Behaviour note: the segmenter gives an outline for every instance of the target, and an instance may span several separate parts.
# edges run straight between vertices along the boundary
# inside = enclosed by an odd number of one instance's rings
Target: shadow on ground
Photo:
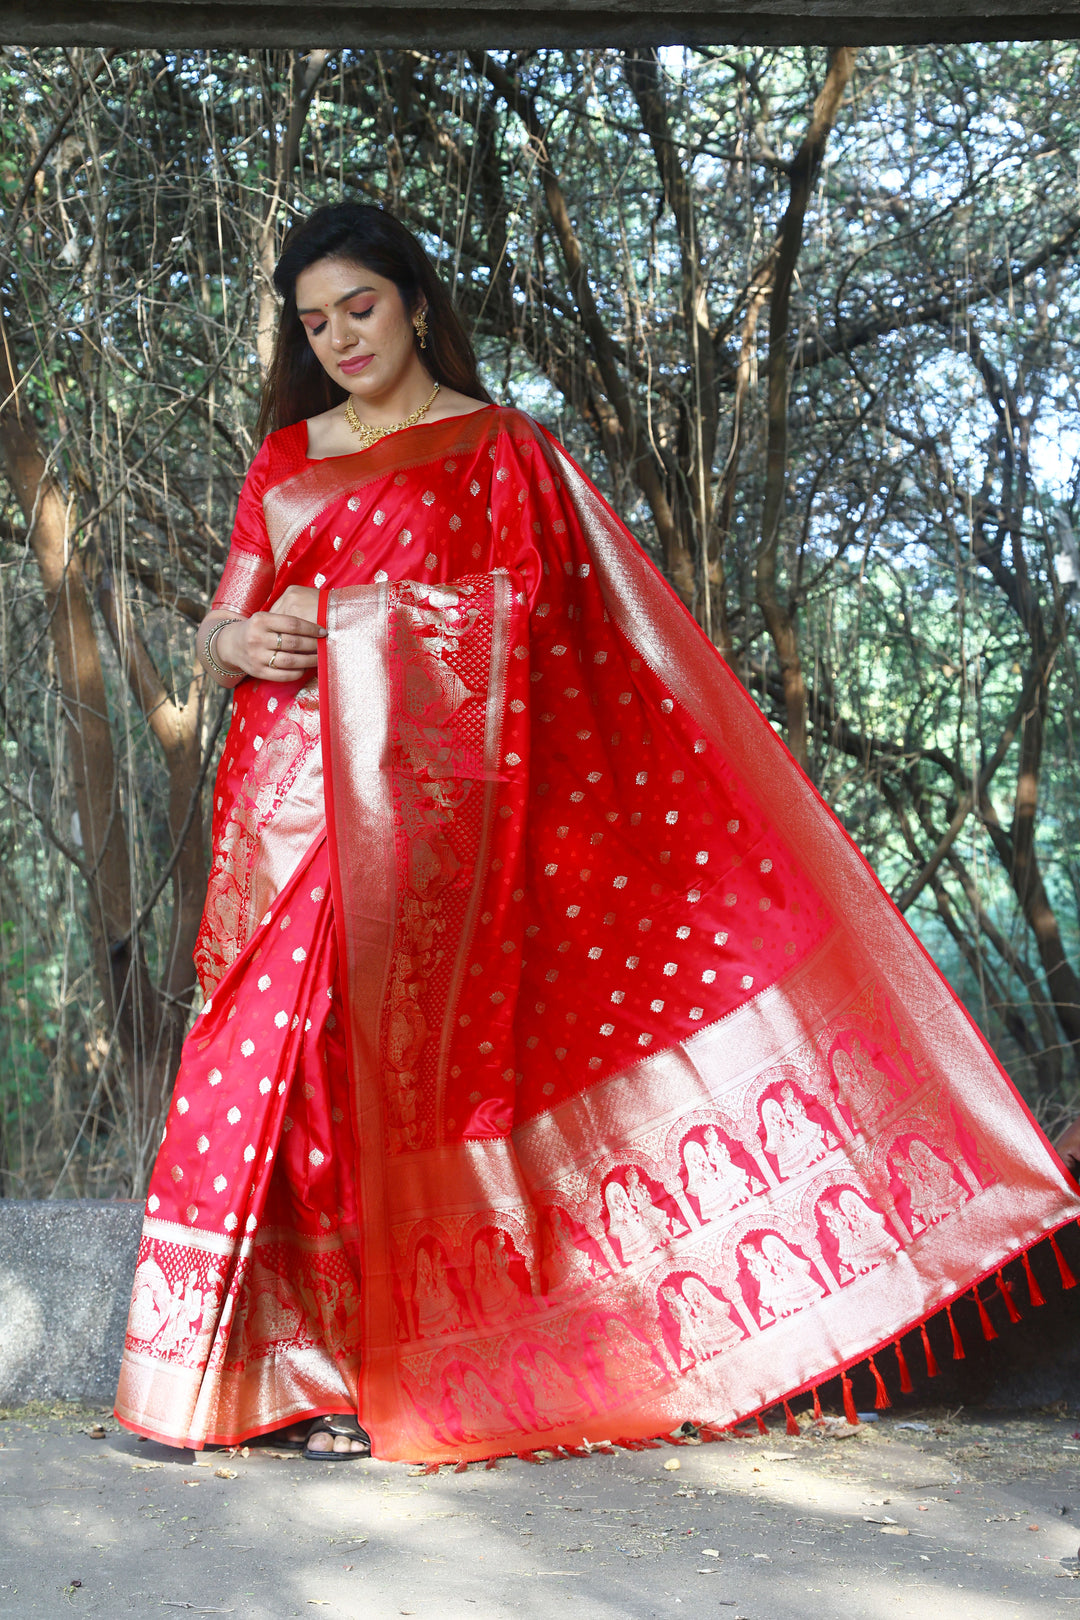
[[[103,1439],[85,1432],[100,1415],[25,1413],[0,1423],[0,1616],[230,1614],[248,1620],[326,1615],[328,1620],[501,1620],[548,1620],[565,1603],[579,1620],[616,1620],[695,1612],[765,1620],[878,1620],[934,1614],[936,1620],[1030,1620],[1080,1611],[1076,1521],[1080,1516],[1080,1439],[1068,1413],[1007,1415],[940,1409],[886,1415],[853,1431],[839,1419],[791,1438],[782,1434],[530,1465],[517,1459],[429,1476],[392,1463],[312,1464],[251,1449],[248,1455],[176,1453],[108,1426]]]

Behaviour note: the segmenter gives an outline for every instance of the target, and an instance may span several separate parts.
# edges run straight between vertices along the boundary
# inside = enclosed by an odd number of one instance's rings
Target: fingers
[[[297,633],[279,632],[267,632],[260,639],[260,644],[280,653],[309,654],[317,656],[318,641],[314,636]]]
[[[280,683],[295,681],[316,668],[318,663],[319,627],[305,620],[278,614],[256,614],[242,624],[224,629],[220,634],[230,636],[228,647],[236,665],[253,678]]]
[[[318,641],[326,635],[317,624],[287,615],[267,613],[254,615],[249,622],[251,644],[256,647],[264,647],[281,652],[312,654],[317,653]]]
[[[255,667],[252,672],[260,678],[280,681],[294,679],[300,674],[316,668],[318,663],[317,642],[311,637],[266,632],[248,652]]]
[[[314,621],[278,612],[271,611],[254,615],[251,623],[259,622],[272,632],[302,636],[309,639],[325,639],[327,632]]]
[[[275,656],[271,654],[265,664],[249,671],[255,678],[266,681],[286,683],[297,679],[317,667],[317,656],[303,657],[284,655]]]
[[[288,615],[264,613],[252,621],[253,632],[249,640],[249,655],[258,667],[253,672],[260,678],[280,681],[294,679],[299,675],[318,666],[318,642],[325,634],[314,623]]]

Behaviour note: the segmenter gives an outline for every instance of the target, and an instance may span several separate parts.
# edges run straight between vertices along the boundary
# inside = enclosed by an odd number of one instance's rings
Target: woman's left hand
[[[319,591],[315,588],[290,585],[271,606],[268,612],[290,616],[316,623],[317,619]]]

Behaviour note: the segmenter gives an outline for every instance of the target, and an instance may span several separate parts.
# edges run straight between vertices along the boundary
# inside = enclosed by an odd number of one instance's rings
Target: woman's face
[[[415,350],[413,320],[395,283],[353,262],[324,258],[300,273],[296,283],[297,309],[311,347],[327,374],[359,400],[379,400],[427,376]]]

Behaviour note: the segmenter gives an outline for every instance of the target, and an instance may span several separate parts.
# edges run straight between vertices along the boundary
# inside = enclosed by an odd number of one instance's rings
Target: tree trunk
[[[1010,835],[1001,828],[987,799],[984,803],[984,815],[991,838],[1008,871],[1016,895],[1033,934],[1057,1017],[1068,1042],[1074,1047],[1074,1059],[1080,1052],[1080,979],[1067,956],[1056,914],[1045,886],[1034,840],[1041,766],[1046,689],[1043,685],[1022,729],[1013,823]]]
[[[136,1028],[156,1030],[156,1009],[148,988],[137,941],[132,938],[132,902],[126,833],[120,803],[104,676],[81,557],[72,545],[73,507],[47,462],[34,424],[22,408],[3,323],[0,388],[6,402],[0,410],[0,442],[6,473],[26,521],[30,546],[42,579],[66,722],[68,763],[78,816],[78,833],[72,839],[86,884],[93,958],[110,1026],[131,1066],[136,1110],[145,1109],[137,1058]]]
[[[686,438],[686,475],[689,494],[689,527],[697,533],[697,548],[702,560],[701,600],[696,604],[699,617],[711,635],[713,601],[706,558],[713,511],[712,473],[719,419],[715,362],[705,281],[702,268],[692,187],[672,131],[664,83],[655,49],[624,52],[624,70],[651,144],[666,203],[674,216],[679,243],[681,316],[689,347],[692,387]]]
[[[847,46],[832,50],[825,83],[815,103],[810,124],[790,167],[790,199],[781,227],[771,302],[768,365],[768,436],[762,538],[756,561],[756,595],[779,660],[784,692],[788,746],[803,769],[808,767],[807,699],[793,611],[780,601],[777,589],[777,554],[785,502],[787,466],[788,365],[790,294],[801,245],[806,208],[824,155],[826,143],[854,69],[856,52]]]
[[[534,146],[548,210],[563,257],[572,294],[607,395],[616,414],[623,442],[621,451],[650,507],[664,553],[669,579],[685,602],[692,603],[695,593],[694,558],[677,521],[659,467],[622,376],[611,339],[592,292],[580,240],[574,230],[567,201],[547,147],[545,133],[531,99],[502,68],[485,53],[471,53],[472,62],[522,120]]]
[[[191,960],[206,886],[201,808],[201,679],[192,680],[183,705],[170,699],[144,646],[129,625],[117,638],[118,650],[141,709],[164,752],[169,773],[169,824],[174,840],[184,839],[172,874],[174,902],[169,953],[160,988],[150,982],[139,936],[142,919],[134,915],[128,842],[121,804],[104,674],[82,557],[74,547],[74,509],[45,458],[34,423],[22,408],[9,357],[5,328],[1,328],[0,389],[8,400],[0,411],[0,446],[8,479],[21,507],[43,586],[67,727],[67,759],[79,822],[70,851],[85,878],[91,951],[110,1032],[120,1052],[125,1073],[123,1130],[136,1188],[145,1180],[156,1147],[162,1106],[174,1070],[195,983]]]

